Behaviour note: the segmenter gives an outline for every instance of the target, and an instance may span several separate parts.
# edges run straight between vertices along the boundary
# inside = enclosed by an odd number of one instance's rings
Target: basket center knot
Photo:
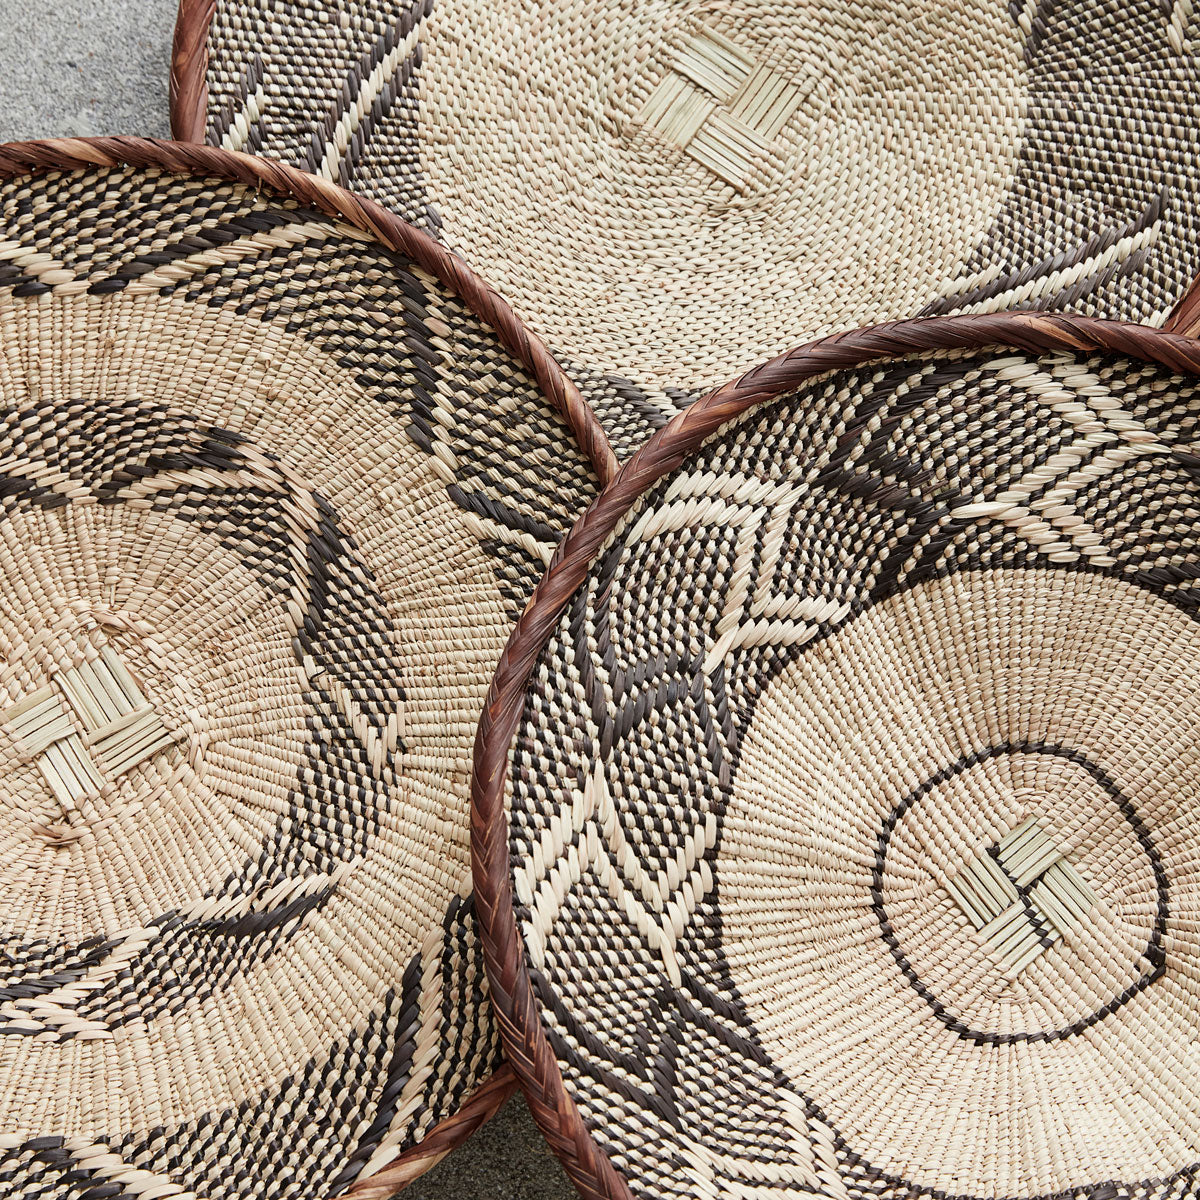
[[[115,651],[106,644],[97,655],[52,676],[50,684],[0,712],[0,723],[28,757],[35,761],[52,792],[66,811],[73,810],[84,797],[97,794],[104,786],[167,749],[176,740]]]
[[[945,881],[945,888],[984,942],[1000,960],[1010,978],[1020,974],[1053,945],[1084,925],[1098,899],[1035,817],[1030,817],[993,844],[985,848]]]
[[[648,98],[639,116],[644,126],[685,153],[735,189],[744,190],[756,164],[766,156],[815,83],[815,77],[796,84],[712,29],[703,28],[681,48],[668,72]]]

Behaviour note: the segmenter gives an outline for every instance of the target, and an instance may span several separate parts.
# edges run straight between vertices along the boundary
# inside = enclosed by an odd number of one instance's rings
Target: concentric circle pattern
[[[366,232],[263,189],[117,166],[5,180],[0,190],[0,599],[0,1194],[19,1198],[192,1197],[198,1200],[331,1196],[394,1162],[461,1105],[499,1061],[471,910],[466,821],[469,744],[479,705],[515,612],[572,512],[594,488],[588,463],[521,363],[443,282]]]
[[[596,553],[536,661],[511,751],[508,862],[516,921],[544,1036],[591,1136],[638,1198],[751,1200],[813,1192],[852,1200],[1104,1196],[1159,1200],[1194,1195],[1200,1170],[1200,792],[1200,592],[1200,390],[1194,380],[1125,356],[984,349],[929,351],[830,373],[750,410],[702,443],[682,417],[620,476],[612,491],[650,479]],[[585,1172],[575,1174],[588,1196],[625,1194]],[[922,336],[915,323],[878,333],[880,345]],[[682,463],[657,479],[655,462]]]

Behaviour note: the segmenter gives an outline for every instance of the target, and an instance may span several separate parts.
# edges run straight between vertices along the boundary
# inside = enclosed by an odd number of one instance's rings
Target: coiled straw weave
[[[1050,308],[1160,325],[1199,269],[1200,123],[1193,118],[1200,77],[1192,0],[840,0],[683,3],[679,0],[339,0],[335,3],[283,3],[278,0],[183,0],[175,39],[173,129],[178,137],[267,153],[359,189],[432,232],[485,274],[547,340],[585,392],[620,449],[632,448],[680,404],[777,352],[830,331],[916,314]]]
[[[835,336],[760,367],[683,412],[634,456],[568,536],[506,649],[479,731],[472,793],[476,902],[505,1046],[542,1128],[586,1198],[751,1200],[811,1194],[854,1200],[1092,1197],[1173,1200],[1196,1195],[1200,1174],[1200,846],[1196,781],[1200,767],[1200,344],[1152,329],[1051,315],[1015,314],[917,320]]]
[[[486,1084],[499,1059],[469,895],[467,804],[470,741],[486,687],[512,623],[566,526],[611,469],[605,438],[553,360],[486,286],[423,234],[333,185],[273,163],[206,148],[115,139],[0,146],[0,1195],[28,1200],[250,1200],[385,1196],[436,1160],[500,1104],[512,1086],[507,1069]]]

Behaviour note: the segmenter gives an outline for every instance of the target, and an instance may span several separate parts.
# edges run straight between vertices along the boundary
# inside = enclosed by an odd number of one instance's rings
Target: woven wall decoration
[[[470,896],[467,801],[470,744],[484,692],[512,622],[565,527],[610,470],[603,436],[551,358],[480,281],[423,234],[321,179],[204,147],[118,139],[0,146],[0,1165],[4,1198],[269,1200],[383,1196],[437,1160],[511,1091],[508,1073],[485,1083],[499,1062]]]
[[[1063,309],[1160,325],[1199,268],[1200,123],[1192,119],[1200,77],[1191,4],[1157,0],[915,0],[851,0],[714,2],[586,0],[346,0],[302,4],[272,0],[182,0],[174,61],[173,126],[176,136],[270,154],[355,187],[428,229],[485,274],[546,339],[587,395],[620,450],[631,448],[680,404],[774,353],[836,329],[927,312]]]
[[[472,841],[485,952],[508,1051],[539,1120],[585,1196],[645,1200],[756,1200],[809,1193],[855,1200],[1086,1196],[1162,1200],[1195,1196],[1200,1172],[1200,925],[1197,921],[1200,748],[1200,344],[1151,329],[1054,315],[1008,314],[911,321],[833,337],[763,366],[683,412],[632,458],[568,537],[505,652],[477,740]]]

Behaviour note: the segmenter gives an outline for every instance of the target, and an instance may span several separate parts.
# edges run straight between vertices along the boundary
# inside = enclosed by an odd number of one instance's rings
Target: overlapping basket
[[[921,314],[1036,307],[1160,324],[1200,268],[1195,250],[1200,172],[1200,128],[1192,113],[1200,75],[1187,3],[1083,0],[818,0],[801,6],[788,0],[649,0],[633,5],[616,0],[340,0],[332,4],[281,4],[268,0],[182,0],[175,44],[171,125],[177,137],[269,154],[364,192],[440,238],[480,270],[557,353],[623,455],[678,407],[771,356],[838,329]]]
[[[1053,315],[999,314],[910,321],[832,337],[768,363],[682,412],[635,454],[568,536],[506,649],[476,745],[473,828],[476,898],[500,1029],[533,1111],[583,1196],[591,1198],[930,1197],[1194,1196],[1200,1168],[1200,939],[1195,915],[1200,697],[1200,343],[1150,328]]]
[[[603,434],[553,361],[493,292],[422,233],[336,186],[280,165],[198,146],[115,140],[10,145],[0,150],[0,762],[4,807],[0,929],[0,1194],[21,1197],[205,1197],[386,1196],[440,1158],[510,1094],[511,1075],[500,1067],[472,911],[466,821],[470,746],[483,694],[513,620],[571,515],[592,496],[611,458]]]
[[[1191,1196],[1200,1167],[1200,978],[1193,909],[1198,479],[1195,323],[1198,62],[1186,3],[701,3],[181,0],[172,77],[172,127],[193,145],[111,139],[0,148],[0,838],[0,1193],[29,1200],[385,1198],[436,1162],[523,1084],[538,1123],[585,1196],[750,1199],[796,1195],[993,1200]]]

